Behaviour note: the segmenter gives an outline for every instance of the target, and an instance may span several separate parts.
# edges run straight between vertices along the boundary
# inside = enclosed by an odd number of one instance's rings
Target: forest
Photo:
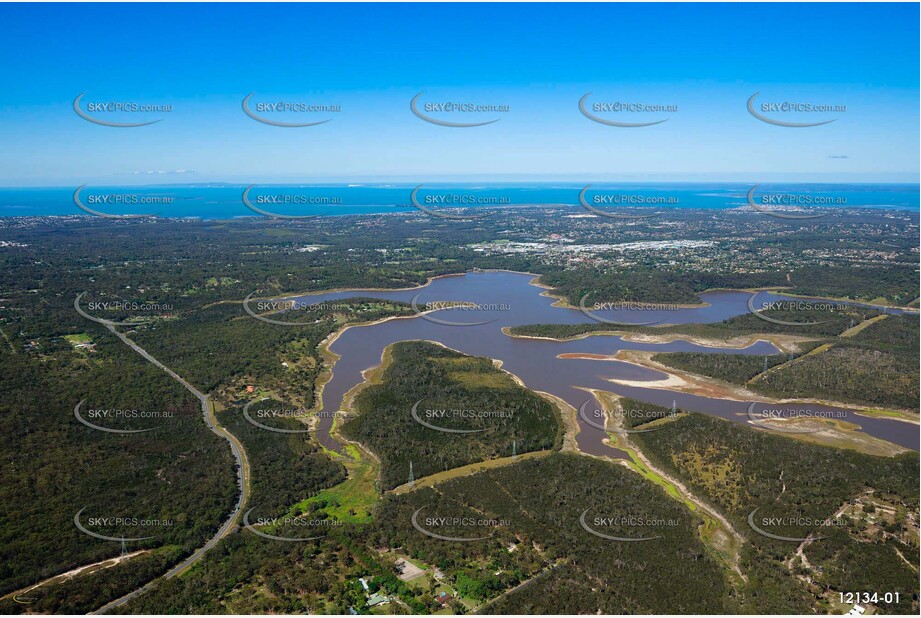
[[[475,592],[491,602],[485,609],[486,613],[718,613],[725,610],[728,591],[719,567],[697,538],[695,517],[658,487],[620,465],[572,454],[557,454],[546,458],[534,459],[445,482],[435,491],[424,489],[384,500],[370,542],[400,548],[458,578],[462,574],[475,582]],[[447,542],[425,536],[411,526],[411,515],[419,508],[438,516],[460,516],[473,511],[488,520],[508,521],[508,526],[496,526],[487,541]],[[588,525],[607,535],[636,538],[659,537],[643,542],[613,541],[596,536],[580,526],[580,516],[588,510]],[[459,526],[438,532],[458,537],[489,534]],[[527,579],[535,579],[530,585],[500,597],[500,593]],[[600,520],[627,521],[634,525],[595,523]]]
[[[416,478],[486,460],[516,454],[558,448],[562,441],[561,428],[554,405],[518,384],[507,374],[494,366],[490,359],[465,355],[428,342],[399,342],[391,348],[392,360],[384,371],[382,383],[369,386],[358,394],[354,403],[355,413],[341,425],[343,435],[364,445],[381,459],[382,489],[390,489],[408,481],[410,461]],[[436,411],[447,411],[442,417]]]
[[[127,550],[170,548],[152,560],[158,568],[181,557],[214,533],[233,504],[236,494],[232,461],[225,444],[204,427],[199,403],[189,393],[101,328],[86,326],[96,343],[95,351],[84,353],[68,351],[38,355],[3,353],[4,374],[13,378],[0,381],[0,435],[4,464],[0,470],[0,497],[4,504],[0,576],[0,591],[6,593],[83,565],[120,555],[120,543],[101,540],[82,534],[74,525],[74,515],[84,507],[82,523],[96,533],[125,538],[153,536],[151,540],[127,543]],[[154,568],[148,560],[129,561],[112,589],[127,591],[133,583]],[[89,526],[90,518],[158,519],[164,526]],[[90,428],[75,418],[74,407],[84,399],[83,417],[100,426],[124,430],[151,429],[143,433],[117,434]],[[37,595],[38,608],[82,611],[79,596],[60,606]],[[91,418],[92,411],[132,412],[138,415]],[[113,590],[105,588],[90,591],[96,601]],[[29,608],[19,604],[18,612]]]
[[[919,389],[918,318],[912,315],[885,315],[852,335],[829,337],[800,345],[801,354],[775,355],[765,357],[735,354],[673,353],[656,354],[652,359],[669,366],[745,386],[755,392],[779,398],[818,398],[846,403],[918,411]]]
[[[516,336],[529,336],[565,339],[591,333],[626,332],[663,335],[675,334],[724,340],[740,336],[756,334],[786,334],[813,337],[827,337],[837,335],[856,323],[879,314],[876,310],[841,305],[831,310],[814,308],[801,310],[774,308],[765,310],[760,313],[773,320],[793,322],[797,324],[781,324],[761,319],[749,313],[736,316],[719,322],[700,324],[695,323],[660,326],[611,325],[599,322],[588,322],[584,324],[541,324],[513,326],[509,332]]]
[[[889,591],[900,584],[901,602],[885,608],[892,613],[918,613],[917,577],[894,550],[899,549],[908,560],[919,561],[917,532],[908,546],[909,534],[895,538],[860,538],[856,532],[861,526],[859,519],[834,517],[840,510],[869,496],[884,496],[901,507],[903,516],[893,527],[910,530],[909,514],[917,511],[919,502],[917,454],[911,452],[892,458],[866,455],[850,450],[814,445],[693,412],[667,424],[654,433],[631,435],[654,464],[681,479],[690,489],[724,512],[747,541],[742,553],[742,565],[750,580],[739,596],[740,610],[767,613],[807,613],[829,589],[845,592],[851,589],[835,587],[858,583],[844,574],[864,557],[878,565],[878,571],[856,568],[868,590]],[[766,538],[749,526],[748,517],[757,508],[758,521],[777,519],[779,523],[764,526],[770,533],[793,538],[806,538],[810,534],[829,537],[807,545],[807,557],[823,561],[807,580],[796,577],[803,566],[790,565],[798,544]],[[811,522],[835,522],[842,518],[843,524],[817,526]]]
[[[349,287],[400,288],[424,284],[432,276],[490,267],[532,272],[573,305],[588,291],[608,299],[692,302],[706,288],[763,285],[789,286],[792,292],[908,304],[915,300],[917,215],[853,210],[834,215],[820,225],[789,226],[749,213],[717,214],[687,209],[670,220],[627,224],[571,216],[578,209],[507,209],[495,218],[466,222],[435,220],[417,213],[336,217],[310,222],[182,220],[102,220],[89,217],[11,217],[0,220],[4,245],[0,250],[0,431],[0,496],[6,506],[0,529],[0,595],[72,569],[120,555],[120,543],[83,536],[73,524],[73,515],[157,518],[171,523],[125,549],[147,552],[115,566],[39,588],[24,605],[4,597],[0,609],[10,612],[87,612],[161,574],[214,534],[236,499],[233,462],[225,442],[207,430],[194,397],[103,329],[74,312],[74,298],[86,291],[86,301],[136,301],[163,308],[146,314],[148,322],[123,331],[226,408],[219,416],[254,453],[253,516],[274,514],[339,485],[344,465],[304,440],[267,434],[238,418],[250,384],[288,406],[314,406],[317,381],[327,368],[317,346],[343,325],[410,313],[407,305],[356,298],[345,309],[301,312],[316,322],[293,327],[266,325],[243,312],[241,299]],[[366,611],[356,577],[369,574],[405,603],[405,611],[433,611],[439,607],[424,592],[409,591],[374,547],[379,519],[373,524],[346,524],[318,543],[272,543],[245,530],[226,539],[184,578],[168,581],[135,603],[146,611],[344,611],[351,606]],[[405,402],[386,386],[367,390],[367,404],[405,413],[420,399],[436,392],[456,408],[469,396],[497,409],[510,400],[515,411],[492,431],[446,440],[431,450],[415,421],[361,428],[370,443],[379,432],[381,456],[406,441],[417,477],[468,461],[517,453],[558,447],[559,424],[549,403],[514,386],[485,359],[467,359],[453,370],[444,362],[396,373],[403,394],[420,393]],[[840,333],[875,313],[855,308],[834,314],[822,325],[782,327],[746,314],[722,323],[628,330],[724,338],[755,333],[795,334],[836,341],[811,370],[792,377],[780,371],[762,386],[781,396],[810,392],[851,396],[868,404],[902,406],[917,394],[917,319],[891,315],[841,342]],[[591,568],[610,575],[615,567],[582,553],[593,549],[625,564],[641,564],[630,548],[613,550],[597,542],[560,549],[558,563],[519,548],[520,564],[490,579],[480,563],[459,561],[451,583],[472,597],[496,601],[491,611],[510,612],[524,603],[589,610],[657,611],[657,596],[631,575],[602,588],[592,585]],[[542,488],[582,481],[548,463],[561,461],[587,477],[656,504],[656,495],[634,487],[620,468],[553,455],[544,465],[529,461],[489,472],[533,510],[560,511]],[[897,582],[896,540],[891,534],[862,553],[831,545],[811,544],[806,553],[827,564],[829,587],[869,585],[847,579],[835,566],[865,562]],[[706,567],[685,591],[667,590],[690,611],[713,611],[713,598],[701,599],[699,590],[725,590],[690,535],[676,545]],[[89,409],[134,409],[160,416],[93,419],[100,425],[146,433],[117,434],[91,429],[73,416],[77,402]],[[752,581],[762,580],[764,607],[805,607],[784,602],[786,579],[771,587],[772,560],[759,572],[760,555],[750,559]],[[609,330],[608,325],[522,326],[514,332],[562,336]],[[701,250],[622,248],[617,243],[690,240],[713,242]],[[391,454],[385,486],[405,483],[408,463]],[[676,557],[673,565],[651,564],[669,588],[684,580]],[[720,369],[727,379],[749,375],[757,358]],[[509,509],[494,512],[522,526],[537,525]],[[567,547],[570,538],[553,529],[546,546]],[[503,253],[504,243],[532,243],[534,250]],[[524,464],[528,476],[515,481],[504,476]],[[515,582],[531,581],[517,593],[497,598]],[[132,311],[103,314],[103,318],[131,319]],[[480,390],[468,382],[472,375],[492,386]],[[759,608],[753,585],[745,607]],[[751,239],[744,247],[727,240],[741,234]],[[119,533],[117,528],[96,526],[98,532]],[[320,500],[308,508],[330,511]],[[468,491],[460,479],[451,491]],[[858,389],[871,380],[881,388]],[[890,479],[884,470],[869,479]]]

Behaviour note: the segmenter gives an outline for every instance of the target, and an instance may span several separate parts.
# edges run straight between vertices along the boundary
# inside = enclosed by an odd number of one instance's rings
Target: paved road
[[[183,572],[220,541],[234,530],[249,496],[250,480],[250,472],[249,463],[243,446],[238,439],[218,424],[214,415],[208,396],[200,391],[171,369],[163,364],[125,335],[117,331],[115,322],[95,317],[85,312],[80,305],[82,294],[74,301],[74,306],[78,313],[84,317],[105,326],[124,343],[152,364],[161,369],[185,387],[200,401],[204,421],[211,431],[227,440],[237,464],[239,495],[234,508],[216,534],[188,557],[168,571],[162,578],[170,579]],[[151,589],[158,580],[154,579],[136,590],[99,608],[90,614],[101,614],[121,606]]]

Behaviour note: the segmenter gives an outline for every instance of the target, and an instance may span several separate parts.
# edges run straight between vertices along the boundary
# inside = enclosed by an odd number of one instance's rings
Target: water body
[[[749,402],[722,400],[663,390],[617,385],[608,379],[650,381],[666,378],[663,373],[619,361],[557,358],[564,354],[590,354],[610,356],[623,349],[662,352],[696,352],[768,355],[780,352],[771,342],[759,341],[743,349],[705,347],[681,340],[662,344],[628,342],[617,336],[595,336],[567,342],[512,338],[501,332],[502,327],[538,323],[579,324],[593,321],[579,310],[551,306],[555,299],[542,294],[543,289],[530,284],[534,275],[492,271],[436,279],[423,288],[391,291],[352,290],[293,297],[299,303],[318,304],[359,296],[418,303],[421,310],[427,303],[467,301],[478,304],[478,310],[453,308],[439,310],[424,316],[388,320],[374,325],[350,327],[330,347],[340,358],[333,368],[333,378],[325,385],[317,437],[326,447],[338,450],[341,446],[330,434],[334,414],[339,410],[344,394],[363,380],[361,372],[379,365],[384,348],[393,343],[409,340],[433,340],[466,354],[502,360],[502,367],[520,378],[528,388],[553,394],[578,409],[588,401],[590,411],[601,406],[584,388],[604,390],[653,404],[671,407],[673,400],[680,409],[703,412],[740,423],[748,422]],[[746,312],[751,293],[736,291],[713,291],[700,294],[703,307],[652,310],[613,310],[593,312],[605,319],[638,324],[652,322],[675,324],[717,322]],[[841,412],[840,419],[858,424],[866,433],[917,451],[919,443],[918,426],[888,419],[859,416],[845,409],[811,404],[785,406],[756,402],[772,409],[803,409]],[[604,445],[605,432],[580,418],[579,449],[594,455],[618,456],[624,454]],[[760,308],[762,301],[790,298],[779,294],[758,293],[754,304]]]
[[[262,216],[243,205],[242,194],[249,183],[189,184],[86,186],[80,193],[80,200],[92,209],[111,214],[156,214],[162,217],[216,219]],[[417,183],[289,184],[254,185],[249,200],[258,207],[278,214],[326,216],[415,212],[409,201],[412,190],[426,179]],[[544,205],[579,205],[579,193],[586,183],[573,182],[521,184],[467,183],[426,183],[417,195],[419,202],[452,196],[465,200],[455,204],[428,203],[432,209],[463,207],[492,209],[503,206]],[[746,205],[746,193],[753,185],[740,183],[602,183],[593,184],[585,199],[592,203],[596,196],[627,197],[635,206],[638,197],[657,210],[673,208],[713,209],[737,208]],[[780,193],[831,198],[826,207],[875,208],[917,211],[920,205],[918,184],[764,184],[760,185],[758,194]],[[75,205],[73,197],[76,186],[68,187],[0,188],[0,216],[86,215]],[[97,201],[109,196],[106,202]]]

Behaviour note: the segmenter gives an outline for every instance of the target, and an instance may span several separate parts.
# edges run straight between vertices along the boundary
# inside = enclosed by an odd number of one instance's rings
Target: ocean
[[[133,186],[84,186],[77,198],[87,209],[111,215],[146,214],[178,218],[224,219],[262,215],[257,211],[290,216],[314,215],[327,216],[408,212],[414,209],[411,202],[416,184],[386,183],[254,185],[247,194],[248,208],[243,198],[248,185],[210,183]],[[510,183],[427,183],[415,193],[416,202],[425,208],[439,210],[461,207],[492,209],[517,206],[580,205],[580,197],[592,207],[601,209],[650,208],[731,209],[745,206],[751,185],[736,183],[595,183],[583,193],[585,185],[576,183],[512,184]],[[756,203],[773,208],[862,208],[919,210],[919,184],[788,184],[766,183],[759,186],[753,196]],[[26,216],[90,215],[75,203],[74,194],[77,187],[52,187],[48,188],[0,188],[0,217]]]

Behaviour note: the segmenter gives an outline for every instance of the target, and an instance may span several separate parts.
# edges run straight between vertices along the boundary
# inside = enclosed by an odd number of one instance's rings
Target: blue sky
[[[917,4],[575,4],[137,5],[0,5],[0,63],[6,80],[0,102],[0,186],[201,182],[281,182],[386,179],[423,182],[449,178],[539,180],[566,179],[917,182],[919,163],[919,9]],[[163,118],[157,125],[128,129],[99,126],[77,117],[71,103],[83,91],[88,101],[112,100],[173,105],[171,113],[95,115],[122,122]],[[459,129],[425,123],[410,112],[409,101],[421,91],[425,101],[450,100],[509,106],[508,113],[431,115],[455,121],[502,119],[488,126]],[[746,111],[746,100],[757,91],[763,100],[847,105],[846,113],[772,114],[789,121],[838,119],[833,124],[806,128],[779,127],[756,120]],[[245,117],[240,101],[252,91],[258,100],[340,105],[341,113],[269,115],[283,121],[334,119],[316,127],[278,128]],[[615,128],[592,122],[578,112],[578,100],[592,91],[590,102],[626,101],[678,106],[673,114],[611,114],[604,117],[631,122],[668,118],[668,122],[644,128]]]

